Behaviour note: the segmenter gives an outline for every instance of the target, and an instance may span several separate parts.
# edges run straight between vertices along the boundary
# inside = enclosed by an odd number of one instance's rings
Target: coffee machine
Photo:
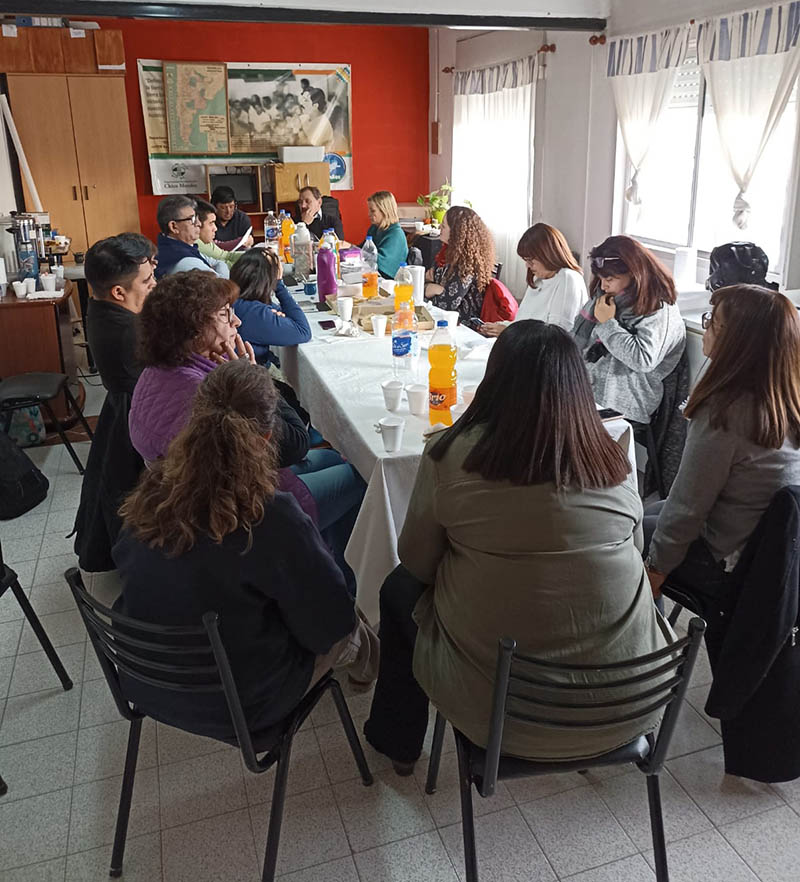
[[[11,223],[5,228],[14,238],[15,251],[18,264],[18,278],[22,279],[30,277],[37,278],[39,273],[39,261],[46,258],[45,238],[49,231],[50,222],[49,213],[45,212],[12,212],[8,219]]]

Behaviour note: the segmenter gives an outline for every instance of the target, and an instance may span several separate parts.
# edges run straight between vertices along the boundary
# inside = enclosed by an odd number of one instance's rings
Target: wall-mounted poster
[[[200,154],[205,155],[226,154],[230,152],[227,106],[227,71],[224,64],[163,61],[164,94],[169,150],[172,154]]]
[[[224,65],[186,64],[192,70],[216,67],[227,68],[227,117],[230,153],[237,162],[263,162],[276,160],[278,146],[311,145],[323,146],[330,171],[331,189],[353,189],[351,118],[351,69],[347,64],[275,63],[245,63],[229,62]],[[165,90],[165,69],[183,63],[138,59],[140,89],[154,194],[197,193],[201,170],[196,167],[220,156],[221,152],[179,150],[171,132],[168,139],[168,126],[180,126],[179,119],[170,120]],[[209,129],[207,114],[189,112],[185,120],[189,143],[202,126]]]

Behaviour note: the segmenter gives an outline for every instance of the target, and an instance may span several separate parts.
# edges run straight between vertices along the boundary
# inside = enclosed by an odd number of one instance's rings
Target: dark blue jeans
[[[319,529],[344,575],[350,592],[355,596],[356,590],[355,575],[344,559],[344,551],[349,540],[366,488],[366,484],[352,465],[345,461],[337,451],[330,449],[311,449],[301,463],[291,466],[292,470],[307,487],[314,499],[317,507]]]

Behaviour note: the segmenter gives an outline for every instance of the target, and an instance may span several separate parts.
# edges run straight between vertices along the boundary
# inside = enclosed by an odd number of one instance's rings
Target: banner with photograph
[[[348,65],[227,62],[227,86],[230,160],[237,162],[263,162],[276,159],[279,146],[323,146],[330,169],[331,189],[353,189],[351,114],[351,71]],[[162,61],[138,59],[140,92],[147,140],[153,190],[156,195],[203,192],[205,188],[205,165],[221,161],[220,153],[202,155],[170,152],[168,133],[163,66]]]

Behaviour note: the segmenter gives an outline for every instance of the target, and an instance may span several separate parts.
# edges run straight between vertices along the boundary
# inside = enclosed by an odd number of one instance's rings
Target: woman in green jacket
[[[484,379],[468,409],[452,427],[432,437],[423,454],[399,543],[400,566],[385,580],[380,597],[381,666],[370,716],[364,730],[369,744],[392,759],[398,774],[410,774],[420,754],[427,725],[429,698],[450,722],[476,744],[486,746],[498,642],[503,637],[514,638],[523,653],[568,664],[604,664],[633,658],[665,647],[675,637],[654,606],[642,559],[642,508],[626,451],[612,439],[600,421],[578,347],[561,327],[525,319],[508,327],[494,345]],[[659,713],[590,731],[506,721],[502,750],[512,755],[545,760],[582,759],[614,749],[658,726]],[[606,700],[605,677],[597,677],[596,700]],[[626,689],[615,688],[614,697],[623,697]]]
[[[384,278],[394,278],[401,263],[406,261],[408,254],[408,247],[406,237],[399,223],[397,203],[393,194],[388,191],[377,191],[367,198],[367,204],[371,225],[366,235],[371,237],[378,250],[378,270]]]

